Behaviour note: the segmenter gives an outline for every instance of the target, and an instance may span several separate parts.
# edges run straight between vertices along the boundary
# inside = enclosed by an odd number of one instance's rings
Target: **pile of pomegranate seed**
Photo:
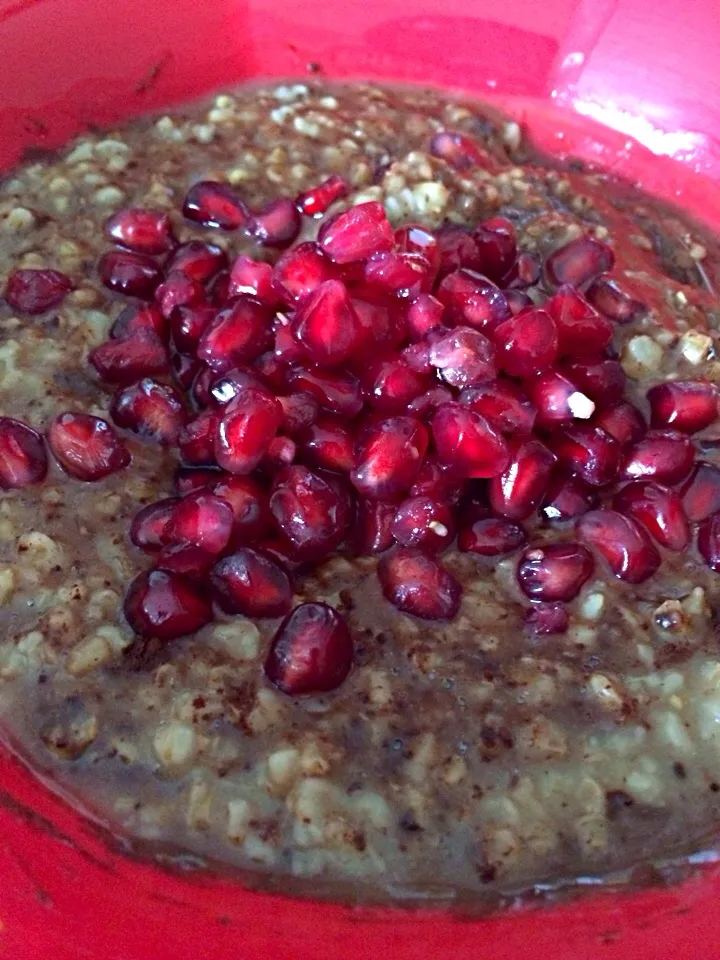
[[[100,381],[115,392],[109,408],[112,424],[83,413],[65,411],[48,426],[47,444],[62,468],[78,480],[95,481],[127,466],[130,456],[121,433],[177,451],[176,494],[138,511],[129,535],[152,565],[129,586],[125,607],[128,621],[139,636],[169,640],[193,632],[213,619],[213,603],[228,614],[282,618],[264,667],[269,680],[290,695],[325,692],[339,686],[351,668],[354,644],[340,613],[318,602],[292,608],[293,578],[336,554],[381,555],[377,572],[383,596],[407,615],[447,621],[459,610],[463,587],[443,564],[442,554],[453,546],[492,568],[498,558],[516,556],[517,596],[524,597],[526,629],[539,634],[566,631],[569,605],[596,574],[638,584],[656,573],[665,551],[696,549],[709,568],[720,571],[720,467],[699,460],[693,436],[718,421],[718,389],[704,380],[676,380],[651,387],[639,410],[626,393],[625,375],[613,352],[614,331],[644,310],[609,275],[615,258],[610,246],[586,234],[553,251],[545,260],[519,249],[513,224],[499,216],[471,228],[448,224],[435,231],[411,223],[394,231],[380,202],[365,202],[333,214],[330,208],[349,194],[346,182],[337,175],[292,200],[282,197],[255,212],[227,185],[205,180],[190,187],[181,212],[195,227],[233,233],[280,254],[231,258],[216,244],[195,239],[180,244],[168,215],[132,208],[112,216],[105,234],[116,245],[100,258],[97,271],[106,288],[131,299],[89,361]],[[39,433],[4,417],[0,421],[0,486],[19,487],[44,480],[48,459]],[[72,284],[55,271],[18,271],[10,277],[5,295],[12,307],[31,314],[56,306]],[[434,137],[430,152],[460,170],[487,160],[467,137],[446,131]],[[305,218],[320,218],[317,241],[299,240]]]

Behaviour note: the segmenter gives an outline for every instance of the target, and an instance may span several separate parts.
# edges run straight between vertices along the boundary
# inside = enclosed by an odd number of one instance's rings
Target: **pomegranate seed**
[[[269,681],[289,696],[310,695],[332,691],[341,685],[350,672],[354,653],[352,637],[344,620],[337,611],[323,603],[304,603],[295,608],[282,622],[273,639],[264,667],[265,673]]]
[[[452,468],[444,466],[431,459],[426,459],[421,466],[409,491],[410,497],[428,497],[448,504],[455,505],[459,502],[463,489],[462,484],[453,473]]]
[[[383,413],[391,414],[403,412],[412,401],[428,388],[428,378],[412,369],[399,359],[381,358],[372,362],[362,378],[365,395],[373,408]]]
[[[247,225],[247,232],[255,241],[263,246],[282,248],[289,246],[297,237],[301,228],[301,217],[293,201],[287,198],[279,197],[270,202],[251,218]]]
[[[354,442],[352,432],[341,423],[328,417],[321,417],[316,423],[311,426],[301,449],[303,458],[312,464],[335,472],[349,472],[352,468],[354,460],[353,449]]]
[[[441,550],[450,545],[455,536],[455,524],[451,511],[445,504],[424,496],[417,496],[406,500],[399,506],[392,522],[392,535],[397,542],[406,546],[416,546],[433,553]]]
[[[199,409],[204,409],[211,405],[215,399],[210,392],[211,388],[218,379],[216,373],[207,366],[196,359],[195,375],[191,387],[192,398],[194,402],[195,407]],[[229,377],[232,372],[231,370],[227,376]]]
[[[428,382],[430,374],[434,372],[430,360],[430,346],[428,341],[410,344],[401,350],[402,363],[416,373],[424,376],[426,382]],[[430,335],[433,342],[436,335],[439,335],[439,330]]]
[[[314,472],[303,466],[293,465],[282,470],[273,481],[270,497],[270,508],[278,531],[284,539],[290,543],[298,559],[314,560],[327,556],[344,538],[351,516],[349,497],[331,483],[330,476]]]
[[[217,468],[197,468],[179,467],[176,471],[174,477],[174,486],[177,493],[183,496],[200,489],[211,487],[223,475]]]
[[[166,270],[168,274],[176,270],[181,271],[193,280],[204,283],[228,266],[228,257],[223,249],[216,245],[200,241],[192,240],[179,246],[166,264]]]
[[[20,421],[7,417],[0,417],[0,488],[5,489],[22,488],[43,481],[47,475],[48,463],[44,442],[41,435]]]
[[[608,245],[589,236],[584,235],[570,242],[550,255],[545,262],[545,275],[548,283],[556,287],[565,284],[582,287],[613,268],[615,258],[613,251]]]
[[[157,255],[165,253],[172,249],[175,243],[170,219],[167,214],[153,210],[138,208],[127,208],[110,217],[105,223],[104,232],[107,239],[137,253],[149,255]]]
[[[196,306],[181,306],[174,310],[170,319],[172,341],[176,350],[186,354],[193,354],[197,349],[201,337],[217,315],[216,307],[208,305],[198,305]]]
[[[453,401],[454,398],[452,392],[446,387],[438,386],[432,388],[414,399],[408,405],[407,410],[408,414],[417,418],[422,419],[428,416],[442,405]]]
[[[602,316],[571,286],[563,285],[558,290],[555,295],[547,300],[543,306],[553,319],[557,329],[560,355],[574,358],[592,356],[602,352],[611,343],[613,336],[613,327],[609,320]]]
[[[482,259],[478,245],[468,228],[462,227],[456,224],[448,223],[441,227],[437,232],[438,254],[439,259],[438,270],[439,276],[443,277],[454,271],[465,269],[469,271],[478,272],[482,270]]]
[[[392,524],[397,511],[396,505],[380,501],[374,501],[361,499],[358,504],[353,542],[357,553],[362,556],[381,553],[393,546]]]
[[[606,485],[616,479],[620,466],[620,446],[614,438],[599,428],[583,424],[576,424],[558,431],[554,438],[552,448],[561,463],[577,474],[589,485],[594,487]]]
[[[525,615],[525,626],[536,635],[549,635],[565,633],[569,626],[569,615],[563,604],[540,603],[533,606]]]
[[[254,542],[267,533],[272,523],[267,494],[257,481],[250,477],[226,475],[211,486],[211,493],[230,504],[234,517],[233,538],[239,542],[245,543]],[[218,478],[215,473],[211,480]]]
[[[349,188],[346,181],[340,176],[334,175],[307,191],[300,193],[297,197],[295,202],[297,207],[303,214],[313,217],[324,214],[334,202],[347,196]]]
[[[126,387],[114,396],[110,410],[112,418],[116,425],[132,431],[142,438],[165,445],[175,444],[186,420],[182,398],[172,387],[160,384],[148,377],[133,385]]]
[[[256,372],[269,387],[275,392],[283,392],[286,388],[286,381],[288,373],[287,366],[276,357],[272,351],[267,351],[259,356],[253,363],[253,367]]]
[[[180,353],[172,352],[170,360],[170,365],[176,381],[181,388],[185,391],[190,390],[194,381],[201,370],[201,364],[195,357],[191,357]]]
[[[599,412],[593,419],[593,425],[600,427],[612,436],[624,447],[641,439],[648,431],[642,415],[638,409],[628,402],[623,401],[615,405]]]
[[[131,582],[124,603],[124,614],[133,631],[140,636],[168,641],[196,632],[212,620],[212,610],[209,602],[191,582],[181,575],[159,570],[143,572]]]
[[[354,466],[350,476],[352,483],[361,494],[369,499],[395,499],[406,493],[413,481],[423,461],[428,445],[428,433],[424,425],[412,417],[398,416],[368,424],[361,433],[356,444]]]
[[[130,305],[124,308],[116,318],[111,327],[109,333],[110,339],[132,339],[137,333],[141,336],[146,333],[154,334],[162,340],[166,340],[168,327],[167,322],[155,304],[144,304],[142,305]]]
[[[273,269],[271,265],[261,261],[257,261],[247,256],[238,256],[233,264],[228,279],[228,296],[233,297],[244,295],[260,300],[269,310],[274,308],[280,303],[280,298],[273,285]]]
[[[292,464],[296,457],[297,453],[297,444],[290,438],[283,436],[277,436],[272,439],[264,456],[262,462],[262,467],[271,474],[281,467]]]
[[[296,339],[289,324],[274,323],[275,332],[274,355],[278,361],[286,367],[289,365],[302,362],[307,360],[307,355]]]
[[[550,369],[526,381],[524,385],[525,391],[537,410],[538,423],[545,426],[552,426],[562,423],[568,423],[574,420],[587,420],[593,415],[595,408],[594,402],[570,380],[555,369]]]
[[[249,217],[249,212],[245,204],[239,199],[228,185],[214,181],[199,181],[192,186],[185,197],[182,211],[185,218],[206,227],[213,227],[230,231],[236,230],[245,225]]]
[[[547,521],[564,521],[576,518],[597,506],[599,498],[595,490],[589,487],[578,477],[566,475],[564,471],[557,472],[547,492],[540,512]]]
[[[98,271],[101,281],[107,288],[123,295],[144,300],[151,300],[162,279],[162,272],[153,259],[145,255],[123,250],[110,250],[102,255],[98,263]]]
[[[570,601],[576,597],[593,572],[594,562],[591,554],[586,548],[576,543],[551,543],[528,547],[520,558],[517,570],[517,578],[521,589],[530,599],[544,601]]]
[[[135,516],[131,524],[129,536],[132,543],[144,551],[150,553],[158,552],[167,542],[165,531],[175,508],[180,501],[176,496],[156,501],[141,509]]]
[[[448,403],[438,408],[432,419],[432,432],[439,460],[453,466],[458,477],[492,477],[501,474],[507,467],[510,457],[506,442],[482,416],[458,403]]]
[[[318,418],[319,408],[318,402],[313,395],[305,391],[299,391],[278,399],[283,409],[283,418],[282,427],[283,431],[292,436],[304,433],[314,425]]]
[[[395,249],[402,253],[417,254],[422,255],[430,265],[430,275],[435,278],[440,264],[440,249],[438,239],[435,234],[422,225],[416,224],[408,224],[395,231]]]
[[[269,393],[256,387],[248,387],[222,409],[215,436],[215,456],[219,467],[233,474],[248,474],[255,468],[266,453],[282,421],[283,413],[279,401]]]
[[[527,535],[524,529],[518,524],[505,518],[489,517],[480,517],[460,531],[458,538],[458,549],[463,552],[470,552],[481,556],[492,557],[499,557],[513,552],[527,542]]]
[[[615,281],[605,277],[600,277],[592,282],[587,291],[587,297],[594,307],[606,316],[619,323],[628,323],[638,319],[647,312],[647,308],[640,302],[631,297],[619,287]]]
[[[349,296],[343,284],[336,280],[327,280],[297,306],[292,325],[294,336],[307,352],[312,361],[322,366],[335,366],[347,360],[357,348],[361,335],[360,326]]]
[[[336,279],[336,269],[317,244],[312,242],[304,242],[284,253],[277,262],[273,270],[273,287],[288,304],[302,300],[327,280]]]
[[[212,410],[205,410],[184,426],[178,437],[178,448],[184,463],[195,466],[215,465],[215,436],[219,420],[218,414]]]
[[[720,510],[720,468],[712,464],[700,461],[696,464],[693,472],[680,489],[684,511],[691,522],[701,522]]]
[[[285,570],[269,556],[253,548],[245,547],[215,563],[210,573],[210,581],[218,603],[226,613],[258,618],[283,616],[290,609],[292,598],[292,587],[290,579]]]
[[[67,276],[59,271],[47,269],[20,269],[13,272],[7,280],[4,296],[7,303],[13,310],[30,315],[36,315],[59,305],[73,288],[73,284]]]
[[[536,417],[536,410],[520,389],[510,382],[502,380],[494,380],[462,390],[459,400],[486,419],[495,430],[506,435],[526,435],[532,432]]]
[[[650,478],[671,485],[683,480],[692,469],[695,453],[692,441],[684,434],[674,431],[667,430],[650,432],[630,449],[624,460],[622,470],[624,478],[637,479]]]
[[[500,283],[512,268],[516,260],[517,252],[515,229],[509,221],[502,217],[495,217],[479,224],[473,231],[473,236],[477,245],[481,259],[481,272],[495,283]]]
[[[490,164],[490,159],[487,153],[483,150],[470,139],[458,132],[444,130],[434,135],[431,140],[429,146],[430,153],[435,157],[443,160],[455,169],[460,171],[475,167],[489,168]]]
[[[511,458],[503,473],[490,479],[488,486],[489,502],[495,513],[513,520],[524,519],[535,511],[547,492],[556,458],[543,443],[534,438],[529,438],[515,445],[512,451]]]
[[[203,286],[199,282],[187,277],[182,271],[176,270],[169,273],[166,280],[159,285],[155,292],[155,299],[164,318],[168,319],[176,308],[197,305],[204,301],[205,294]]]
[[[682,501],[678,494],[656,483],[645,481],[634,481],[625,486],[614,496],[613,508],[623,515],[630,516],[644,526],[657,542],[671,550],[678,551],[684,550],[689,545],[691,537],[690,526],[684,511]]]
[[[614,576],[632,584],[641,583],[655,573],[661,562],[660,555],[644,529],[632,519],[612,510],[595,510],[583,515],[577,522],[577,530],[580,538],[596,549],[607,563]]]
[[[544,310],[528,308],[498,325],[492,332],[492,337],[497,349],[497,360],[500,367],[511,376],[523,377],[538,373],[551,365],[556,359],[558,352],[558,334],[552,317]]]
[[[542,271],[542,265],[538,255],[527,252],[521,252],[508,272],[502,279],[500,284],[505,290],[510,303],[510,294],[522,292],[539,281]],[[529,297],[525,298],[530,302],[525,305],[532,306],[534,301]]]
[[[445,307],[439,300],[428,294],[422,293],[410,303],[407,310],[407,324],[409,337],[413,341],[423,340],[430,332],[443,327],[443,320],[445,312]]]
[[[216,557],[196,546],[188,543],[177,543],[163,547],[155,559],[154,568],[158,570],[173,574],[181,574],[192,580],[205,580],[206,576]]]
[[[715,385],[706,381],[694,381],[674,381],[661,384],[649,389],[647,396],[651,410],[651,426],[656,428],[667,427],[686,433],[692,434],[709,426],[718,419],[718,393]]]
[[[131,456],[125,445],[106,421],[88,414],[67,412],[59,415],[53,420],[48,430],[48,442],[55,457],[62,467],[70,476],[83,481],[97,481],[128,466],[131,460]]]
[[[522,291],[515,289],[509,289],[505,288],[504,292],[511,314],[514,316],[529,307],[534,307],[534,302],[527,294]]]
[[[620,363],[610,359],[601,359],[590,361],[576,361],[564,363],[562,372],[566,373],[569,379],[601,409],[611,406],[619,402],[623,397],[626,381],[625,373]]]
[[[394,242],[394,235],[382,204],[374,200],[354,206],[323,224],[320,230],[318,239],[322,249],[335,263],[344,264],[366,259],[371,254],[390,250]]]
[[[269,317],[264,307],[256,301],[246,297],[239,297],[232,305],[220,311],[215,319],[202,335],[198,344],[197,355],[215,371],[221,374],[240,363],[254,360],[271,345],[271,335]]]
[[[698,532],[698,550],[708,566],[715,571],[720,571],[720,514],[713,514],[701,523]]]
[[[503,292],[489,280],[480,274],[468,269],[460,269],[446,275],[439,285],[436,292],[437,299],[446,306],[451,317],[456,323],[465,324],[486,332],[492,331],[499,324],[510,319],[512,315]]]
[[[437,369],[442,379],[452,386],[459,388],[467,386],[483,381],[491,380],[496,376],[495,359],[495,351],[489,340],[478,331],[469,327],[458,326],[437,339],[430,346],[429,357],[431,365]]]
[[[433,620],[450,620],[455,616],[459,608],[462,591],[461,585],[437,560],[416,548],[401,547],[380,559],[377,570],[379,580],[385,598],[402,612],[424,619]]]
[[[303,368],[294,368],[289,371],[287,379],[289,387],[309,392],[317,399],[321,407],[333,413],[351,418],[355,417],[363,408],[363,398],[358,380],[348,373],[331,371],[308,370]]]
[[[125,385],[147,376],[154,376],[169,372],[169,363],[166,349],[160,338],[148,330],[134,334],[129,340],[110,340],[91,350],[88,355],[88,360],[105,382],[116,384]]]
[[[428,260],[420,254],[391,252],[379,252],[371,255],[365,263],[364,276],[367,284],[378,289],[390,296],[412,300],[431,285],[433,277],[432,267]]]
[[[219,555],[228,544],[233,529],[234,514],[229,502],[207,491],[197,491],[183,498],[175,508],[163,534],[166,542],[170,544],[190,544],[212,555]]]

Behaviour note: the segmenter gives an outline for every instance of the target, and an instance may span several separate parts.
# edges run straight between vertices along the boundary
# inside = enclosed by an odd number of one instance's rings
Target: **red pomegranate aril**
[[[561,603],[538,603],[528,610],[524,618],[525,626],[529,631],[538,636],[561,634],[567,632],[569,625],[569,615],[567,610]]]
[[[455,131],[444,130],[435,134],[430,140],[429,147],[430,152],[433,156],[443,160],[455,169],[461,171],[476,167],[488,168],[491,164],[488,154],[467,136]]]
[[[415,341],[424,340],[430,332],[442,328],[445,314],[445,306],[433,296],[422,292],[408,306],[406,315],[407,329],[410,340]]]
[[[283,469],[274,479],[270,495],[270,508],[278,532],[291,546],[296,557],[302,560],[315,560],[322,559],[335,549],[344,538],[351,519],[350,499],[346,492],[334,484],[331,476],[312,471],[305,466],[293,465]]]
[[[245,475],[250,473],[259,463],[266,453],[282,422],[283,412],[279,401],[269,393],[256,387],[248,387],[223,408],[219,417],[215,437],[215,457],[219,466],[230,473]]]
[[[280,197],[273,200],[252,216],[247,225],[247,232],[255,241],[263,246],[278,248],[288,247],[297,237],[301,228],[301,216],[293,201],[287,198]]]
[[[201,337],[217,315],[216,307],[205,304],[201,304],[196,306],[180,306],[174,310],[170,318],[171,337],[175,349],[183,353],[192,354],[196,351]]]
[[[198,344],[197,353],[198,357],[218,373],[222,373],[239,364],[252,361],[269,348],[272,342],[269,316],[265,308],[258,302],[248,297],[239,297],[232,305],[220,311],[201,337]]]
[[[219,378],[215,372],[205,364],[195,358],[196,369],[195,376],[191,385],[191,393],[194,406],[199,410],[204,409],[213,404],[215,398],[211,394],[211,388]],[[230,376],[231,370],[226,376]]]
[[[178,437],[178,448],[184,463],[193,466],[215,465],[215,437],[219,421],[219,414],[214,410],[207,409],[203,411],[184,426]]]
[[[211,488],[217,482],[220,477],[225,476],[216,468],[194,468],[182,466],[176,469],[174,476],[174,487],[177,493],[182,496],[204,488]]]
[[[358,504],[356,515],[353,542],[356,553],[362,556],[374,555],[388,550],[395,542],[392,533],[392,526],[397,510],[397,504],[361,499]]]
[[[561,371],[602,410],[619,402],[623,397],[626,381],[624,370],[618,361],[610,359],[601,358],[589,361],[567,361],[563,362]]]
[[[443,550],[452,543],[455,536],[455,522],[450,508],[445,504],[426,496],[408,498],[398,507],[392,523],[392,535],[397,542],[405,546],[416,546],[433,553]]]
[[[502,380],[493,380],[485,383],[477,384],[462,391],[459,398],[460,402],[466,405],[482,416],[499,432],[509,436],[523,436],[532,433],[537,414],[535,408],[522,391],[511,382]]]
[[[178,269],[193,280],[204,283],[228,266],[228,257],[223,249],[216,245],[196,240],[192,240],[179,246],[171,256],[166,264],[166,270],[168,274]]]
[[[457,505],[462,497],[463,489],[463,484],[454,474],[452,468],[442,465],[431,459],[426,459],[417,474],[409,491],[409,497],[428,497],[453,506]]]
[[[514,316],[529,307],[534,307],[534,301],[525,292],[515,289],[505,289],[504,292],[507,303],[511,313]]]
[[[392,358],[380,358],[371,362],[362,376],[364,392],[370,406],[374,409],[386,414],[403,413],[413,400],[427,390],[430,378],[413,369],[400,359]]]
[[[201,370],[202,366],[198,360],[194,357],[172,351],[170,358],[170,364],[171,370],[178,385],[185,391],[191,390],[193,383]]]
[[[720,572],[720,513],[715,513],[703,521],[699,526],[697,539],[698,549],[706,564],[714,571]]]
[[[99,418],[83,413],[66,412],[57,416],[50,425],[47,436],[51,451],[65,472],[76,479],[90,482],[97,481],[128,466],[131,460],[130,454],[123,442],[107,422]]]
[[[227,501],[208,491],[197,491],[183,498],[175,508],[163,534],[167,544],[191,544],[212,555],[219,555],[228,544],[234,526],[234,512]]]
[[[500,285],[505,291],[510,304],[511,295],[521,293],[538,282],[542,273],[542,265],[538,255],[527,252],[521,252],[508,272],[501,280]],[[533,304],[532,298],[526,296],[529,306]]]
[[[540,512],[546,521],[555,522],[561,522],[576,518],[597,506],[599,499],[597,492],[578,477],[567,474],[565,470],[557,470],[545,497]]]
[[[549,284],[556,287],[567,284],[577,287],[582,287],[602,274],[610,271],[614,265],[615,257],[611,248],[606,244],[587,235],[582,235],[552,253],[545,261],[545,276]]]
[[[297,208],[305,215],[314,217],[324,214],[334,202],[347,196],[349,188],[347,182],[340,176],[334,175],[312,188],[299,194],[295,201]]]
[[[152,379],[147,378],[123,389],[114,396],[110,410],[112,418],[117,426],[130,430],[142,438],[165,445],[170,445],[176,442],[187,418],[182,398],[172,387],[158,383]]]
[[[682,551],[689,545],[691,537],[690,524],[685,514],[681,498],[677,493],[657,483],[645,481],[634,481],[622,488],[613,498],[613,509],[626,516],[630,516],[643,525],[658,543],[672,551]]]
[[[14,271],[8,278],[4,294],[5,300],[12,309],[24,314],[36,315],[59,305],[74,287],[70,279],[64,274],[58,271],[49,269],[20,269]]]
[[[280,303],[280,297],[273,285],[273,267],[268,263],[255,260],[247,256],[238,256],[232,265],[228,279],[228,297],[234,297],[242,295],[253,297],[270,309],[274,308]]]
[[[341,685],[351,670],[354,652],[352,637],[346,623],[337,611],[323,603],[305,603],[296,607],[280,625],[273,639],[264,667],[264,671],[269,681],[288,696],[310,695],[330,692]]]
[[[204,287],[198,282],[188,277],[182,271],[176,270],[170,272],[165,280],[157,288],[155,292],[155,299],[163,316],[168,319],[176,308],[198,305],[204,301],[205,295]]]
[[[367,259],[371,254],[390,250],[394,243],[394,234],[381,203],[373,201],[356,205],[323,224],[319,232],[318,241],[325,254],[335,263],[344,264]]]
[[[647,310],[644,304],[633,298],[619,287],[615,281],[605,277],[600,277],[591,283],[586,292],[586,296],[596,309],[611,319],[622,324],[631,322],[642,316]]]
[[[447,223],[438,229],[436,235],[438,247],[438,275],[443,277],[454,271],[465,269],[475,272],[482,271],[482,259],[479,248],[469,229],[453,223]]]
[[[647,432],[647,426],[643,417],[639,410],[626,400],[597,413],[593,419],[593,425],[600,427],[616,439],[623,447],[641,440]]]
[[[22,488],[45,480],[48,468],[48,460],[44,442],[40,434],[22,422],[8,417],[0,417],[0,489]]]
[[[435,294],[438,300],[448,308],[448,312],[455,323],[466,324],[485,332],[490,332],[501,323],[508,320],[512,317],[505,295],[498,287],[485,277],[471,270],[463,268],[447,274],[436,289]]]
[[[473,236],[478,248],[482,263],[481,272],[495,283],[500,283],[511,269],[516,259],[517,251],[515,230],[511,222],[502,217],[495,217],[479,224],[473,231]]]
[[[279,393],[284,392],[287,386],[286,382],[288,374],[288,367],[270,350],[260,355],[253,363],[253,368],[261,378],[274,392]]]
[[[297,445],[295,441],[289,437],[278,435],[272,439],[264,456],[261,462],[261,466],[263,470],[271,475],[280,468],[291,464],[295,461],[297,453]]]
[[[158,570],[173,574],[180,574],[194,581],[203,581],[203,585],[210,568],[216,560],[216,556],[190,543],[175,543],[163,547],[156,557],[154,563],[154,568]]]
[[[351,471],[354,460],[354,438],[352,432],[343,424],[328,417],[320,417],[317,422],[310,426],[301,447],[301,458],[313,465],[337,472],[345,473]]]
[[[109,289],[126,296],[146,300],[152,299],[156,289],[162,280],[162,271],[150,256],[123,250],[110,250],[103,254],[98,262],[98,273],[103,284]]]
[[[539,373],[553,364],[558,354],[558,336],[555,324],[551,316],[544,309],[528,308],[496,326],[491,335],[496,348],[497,363],[510,376],[525,377]]]
[[[273,325],[274,329],[274,345],[273,352],[278,361],[286,368],[290,365],[298,363],[307,362],[307,354],[294,335],[290,323],[279,323],[280,314]]]
[[[241,543],[249,543],[257,541],[268,532],[272,524],[267,493],[258,481],[248,476],[223,475],[221,480],[217,480],[218,473],[213,475],[211,491],[214,495],[226,501],[230,506],[234,515],[233,539]]]
[[[490,479],[488,483],[488,494],[490,505],[496,514],[514,520],[524,519],[536,510],[548,490],[556,457],[542,442],[535,438],[529,438],[514,445],[508,465],[501,474]]]
[[[436,368],[441,378],[453,387],[460,388],[484,381],[491,380],[496,376],[495,351],[492,344],[482,333],[470,327],[458,326],[434,340],[430,346],[429,359],[432,366]]]
[[[557,292],[544,303],[543,307],[554,320],[558,332],[559,355],[575,358],[593,356],[603,352],[613,339],[613,327],[609,320],[597,312],[572,286],[562,285]]]
[[[292,600],[292,584],[286,571],[271,557],[259,550],[249,547],[242,547],[232,554],[217,561],[210,571],[209,579],[218,603],[226,613],[255,618],[277,617],[286,614],[290,608]]]
[[[140,208],[126,208],[111,216],[105,223],[104,232],[107,239],[137,253],[155,255],[166,253],[172,249],[175,243],[170,219],[168,215],[159,211]]]
[[[405,300],[411,300],[417,297],[421,291],[426,290],[431,286],[434,274],[430,262],[421,254],[395,252],[387,251],[373,254],[365,261],[364,278],[366,283],[389,296]]]
[[[349,373],[324,370],[311,370],[296,366],[287,373],[287,385],[294,389],[307,391],[317,399],[321,407],[336,414],[353,418],[363,409],[363,399],[359,381]]]
[[[283,409],[283,415],[282,430],[287,434],[293,437],[303,434],[313,426],[317,420],[319,412],[319,404],[315,397],[306,391],[298,391],[285,396],[280,396],[278,399]]]
[[[235,367],[217,377],[211,370],[208,391],[209,402],[215,405],[221,407],[226,405],[248,387],[255,387],[262,390],[267,390],[267,385],[258,371],[250,367]]]
[[[165,531],[175,508],[180,501],[178,497],[171,497],[154,502],[141,509],[134,517],[130,527],[129,536],[132,543],[146,553],[155,553],[162,549],[168,542],[165,536]]]
[[[503,518],[485,516],[478,519],[461,529],[458,535],[458,549],[463,552],[467,552],[486,557],[498,557],[512,553],[527,542],[527,534],[523,527],[513,521]]]
[[[440,332],[436,331],[424,342],[412,343],[403,348],[401,352],[402,363],[416,374],[423,375],[428,383],[430,375],[434,373],[432,365],[430,362],[430,345],[429,340]]]
[[[354,353],[361,341],[361,327],[345,286],[337,280],[329,280],[324,282],[297,306],[292,323],[293,334],[315,364],[322,366],[336,366],[344,362]]]
[[[620,469],[621,449],[617,441],[602,429],[584,424],[576,424],[560,430],[555,435],[552,442],[552,448],[561,464],[577,474],[589,485],[595,487],[603,486],[615,480]]]
[[[399,498],[409,489],[424,459],[429,439],[426,427],[419,421],[411,417],[399,416],[370,423],[363,429],[356,443],[353,469],[350,475],[351,481],[361,495],[369,499],[391,500]]]
[[[228,270],[223,270],[212,278],[206,285],[206,295],[208,302],[218,309],[226,305],[229,300],[232,299],[230,291],[230,276]]]
[[[612,510],[603,509],[589,512],[580,517],[576,526],[579,537],[596,550],[605,560],[614,576],[631,584],[641,583],[654,574],[660,565],[661,557],[644,528],[632,519]]]
[[[137,334],[151,333],[163,340],[167,339],[168,324],[156,304],[148,304],[136,305],[132,304],[125,307],[118,315],[110,328],[109,335],[110,339],[130,339]]]
[[[129,587],[124,603],[124,614],[132,630],[140,636],[168,641],[196,632],[212,620],[212,608],[200,589],[183,575],[152,569],[141,574],[133,580]]]
[[[316,242],[304,242],[283,253],[273,268],[273,287],[288,305],[303,300],[325,281],[337,278],[337,269],[324,253]]]
[[[695,450],[692,442],[687,435],[671,430],[651,431],[628,451],[622,465],[622,475],[627,479],[653,479],[660,482],[672,485],[684,479],[692,468],[695,457]]]
[[[402,253],[419,254],[423,256],[430,265],[432,278],[436,276],[440,262],[440,252],[439,243],[436,235],[424,226],[417,224],[409,224],[399,228],[395,232],[395,250]]]
[[[689,520],[694,523],[702,521],[720,510],[720,468],[710,463],[701,461],[696,464],[691,475],[680,488],[684,510]]]
[[[517,570],[517,578],[521,589],[530,599],[542,601],[569,601],[575,598],[594,571],[594,561],[589,551],[580,544],[568,542],[566,543],[548,543],[527,547],[520,558]]]
[[[577,420],[589,420],[595,411],[595,403],[569,379],[557,370],[551,369],[525,381],[524,389],[537,411],[537,420],[539,425],[552,426]]]
[[[657,385],[648,391],[647,396],[651,411],[651,427],[656,428],[668,427],[689,434],[700,431],[714,423],[718,418],[718,392],[715,384],[702,380],[678,380]]]
[[[411,547],[399,547],[390,554],[386,554],[380,559],[377,571],[384,597],[400,611],[426,620],[450,620],[455,616],[459,608],[462,592],[461,585],[436,559],[419,549]]]
[[[464,478],[481,478],[497,476],[506,469],[510,456],[507,444],[501,435],[481,415],[458,403],[449,403],[438,408],[432,419],[432,432],[438,457],[440,461],[452,466],[457,476]]]
[[[236,195],[228,185],[215,181],[201,181],[194,184],[189,190],[185,198],[182,211],[186,219],[206,227],[213,227],[230,231],[236,230],[245,225],[249,217],[248,208]]]
[[[454,396],[449,388],[442,386],[435,386],[415,398],[408,404],[407,411],[408,414],[417,418],[423,420],[442,405],[454,401]]]
[[[169,372],[169,361],[166,347],[157,335],[148,330],[135,333],[128,339],[109,340],[89,352],[88,361],[95,369],[103,381],[114,384],[125,385],[147,376],[155,376]]]

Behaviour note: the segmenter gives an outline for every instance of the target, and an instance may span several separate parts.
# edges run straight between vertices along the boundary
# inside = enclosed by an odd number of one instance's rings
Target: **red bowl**
[[[313,62],[330,78],[357,77],[458,87],[498,101],[520,119],[545,149],[598,161],[720,228],[720,37],[714,0],[543,0],[464,0],[461,12],[450,12],[444,0],[418,0],[409,12],[406,0],[385,0],[377,4],[309,0],[289,6],[282,0],[154,0],[129,0],[100,6],[84,0],[0,0],[0,169],[14,162],[25,148],[57,146],[89,122],[101,125],[247,79],[304,74]],[[17,960],[178,960],[254,958],[270,950],[278,960],[371,960],[375,957],[510,960],[532,955],[535,960],[627,960],[693,960],[720,956],[720,867],[705,863],[683,884],[631,893],[597,892],[562,906],[525,909],[479,920],[462,920],[440,910],[353,908],[249,892],[226,879],[176,873],[130,859],[7,753],[0,771],[0,951]]]

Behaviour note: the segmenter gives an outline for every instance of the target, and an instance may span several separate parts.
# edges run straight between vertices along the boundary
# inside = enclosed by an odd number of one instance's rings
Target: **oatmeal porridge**
[[[716,620],[720,594],[719,245],[713,237],[630,186],[576,163],[555,163],[535,153],[517,124],[487,108],[430,91],[291,82],[217,96],[212,102],[81,138],[63,152],[8,173],[0,193],[0,711],[7,742],[92,816],[146,854],[238,869],[256,882],[362,898],[495,897],[596,876],[627,878],[638,864],[661,864],[713,845],[720,813],[720,658]]]

